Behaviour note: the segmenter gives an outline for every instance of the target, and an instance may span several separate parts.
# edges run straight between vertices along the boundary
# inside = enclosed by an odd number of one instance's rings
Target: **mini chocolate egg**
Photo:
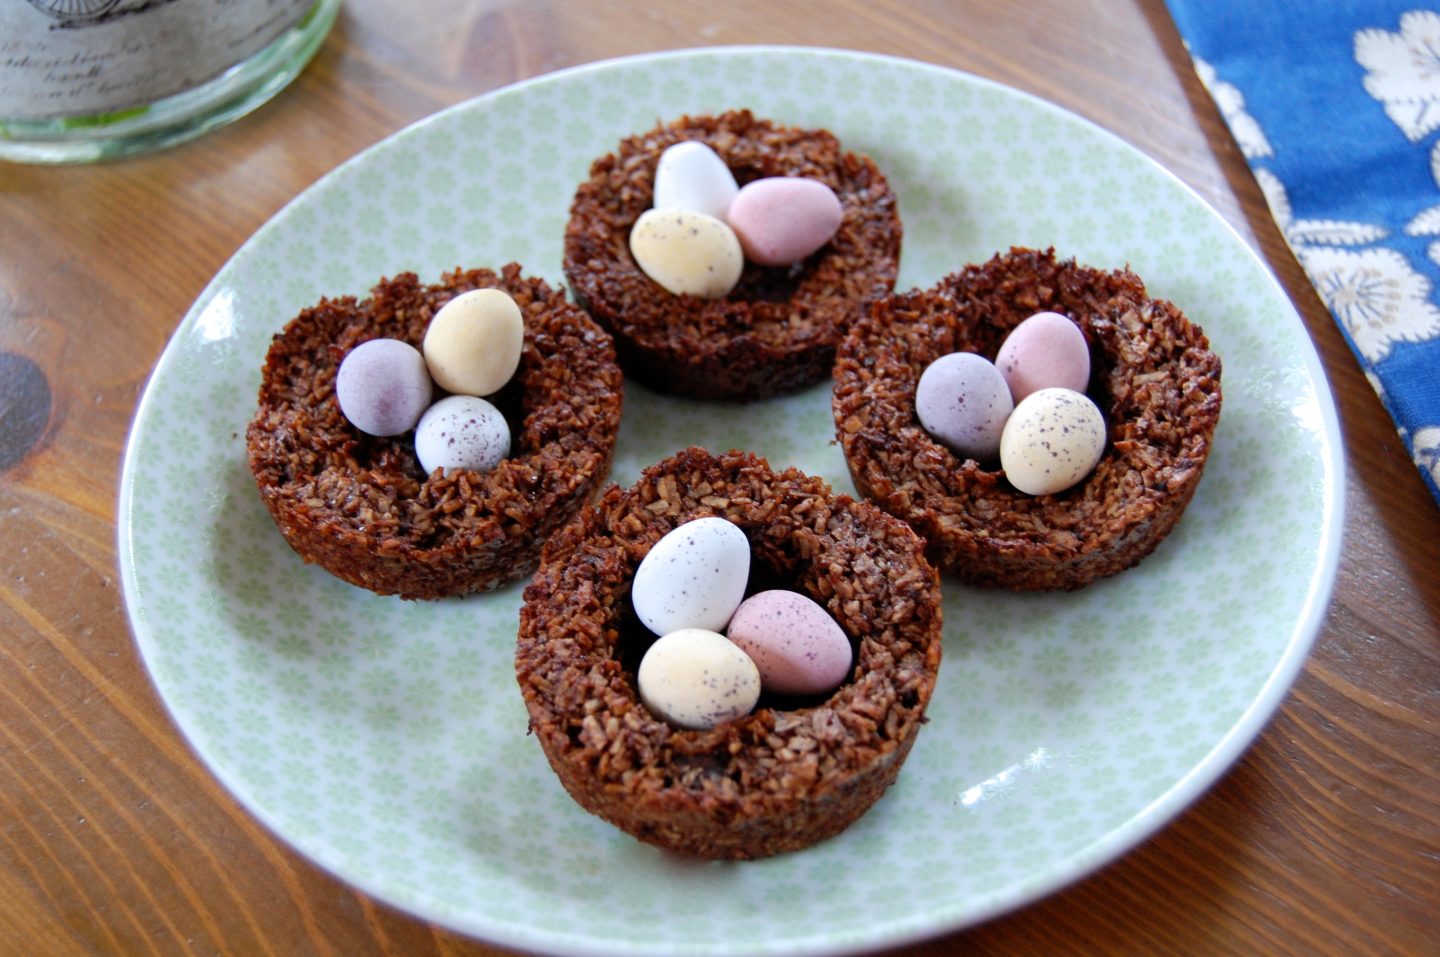
[[[995,363],[1008,384],[1014,401],[1018,403],[1038,389],[1054,387],[1084,392],[1088,384],[1090,373],[1090,353],[1083,334],[1077,324],[1065,316],[1054,312],[1041,312],[1031,316],[1012,329],[1000,347]]]
[[[415,452],[427,476],[440,467],[447,472],[458,468],[484,472],[494,468],[509,454],[510,434],[508,425],[499,410],[485,399],[468,395],[454,395],[438,401],[424,413],[416,427]]]
[[[1010,389],[997,367],[978,353],[958,352],[942,356],[930,364],[921,375],[915,393],[916,414],[923,428],[936,439],[960,455],[980,461],[993,460],[999,452],[1001,436],[1013,407]]]
[[[495,288],[484,288],[466,292],[446,302],[431,320],[423,341],[425,360],[436,383],[452,393],[486,397],[498,392],[516,372],[523,351],[524,323],[520,308],[505,291]]]
[[[660,538],[641,562],[632,581],[632,603],[641,622],[658,636],[683,628],[700,628],[721,632],[743,599],[749,573],[750,547],[742,529],[720,517],[704,517],[681,524]]]
[[[801,177],[766,177],[749,182],[741,188],[730,205],[726,220],[738,237],[747,259],[760,265],[779,266],[797,263],[824,246],[836,233],[843,218],[843,206],[833,190],[822,181]]]
[[[846,678],[852,663],[851,646],[843,630],[825,609],[806,595],[786,590],[769,590],[756,593],[742,602],[729,623],[726,636],[753,659],[758,669],[762,686],[765,690],[785,695],[813,695],[832,691]]]
[[[430,404],[433,392],[431,378],[422,354],[412,346],[400,340],[383,338],[369,340],[353,348],[343,359],[335,378],[335,394],[343,415],[360,431],[376,436],[398,435],[413,428]]]
[[[722,635],[706,629],[684,628],[666,634],[650,646],[637,669],[636,682],[642,702],[657,716],[683,728],[705,730],[746,715],[756,706],[761,690],[761,680],[756,665],[744,651]]]
[[[648,209],[640,215],[631,231],[629,242],[632,255],[645,274],[672,294],[715,299],[725,297],[738,282],[744,266],[744,254],[733,230],[725,222],[703,213],[685,209]]]
[[[687,140],[673,144],[662,152],[657,165],[653,190],[653,206],[658,209],[688,209],[723,220],[739,188],[734,176],[721,157],[705,143]]]
[[[1046,388],[1033,393],[1019,403],[1007,422],[1001,439],[1000,454],[1001,464],[1010,483],[1022,492],[1031,495],[1053,494],[1077,484],[1096,466],[1102,456],[1106,441],[1106,426],[1100,409],[1085,394],[1062,388]]]

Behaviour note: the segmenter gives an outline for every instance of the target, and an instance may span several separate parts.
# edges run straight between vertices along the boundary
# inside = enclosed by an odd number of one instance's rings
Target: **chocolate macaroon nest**
[[[246,432],[248,460],[263,500],[284,537],[305,561],[319,564],[345,581],[381,593],[422,600],[485,591],[526,577],[535,569],[543,542],[593,496],[609,473],[621,415],[622,379],[610,336],[542,279],[522,276],[520,265],[508,264],[499,273],[486,269],[450,272],[430,286],[409,272],[379,282],[363,302],[351,297],[327,298],[298,314],[272,341],[263,369],[257,410]],[[513,379],[491,399],[508,420],[513,438],[510,455],[490,472],[438,468],[427,476],[415,456],[413,431],[390,437],[368,436],[346,421],[334,393],[339,363],[357,345],[374,338],[398,338],[419,349],[430,319],[451,297],[486,286],[504,289],[520,308],[525,325],[522,357]]]
[[[983,264],[966,266],[929,289],[896,295],[876,304],[840,345],[834,370],[833,415],[850,472],[861,494],[908,523],[928,542],[927,555],[941,570],[971,584],[1028,590],[1074,589],[1129,568],[1151,553],[1177,524],[1200,482],[1221,410],[1221,363],[1202,331],[1169,302],[1149,297],[1140,278],[1127,270],[1102,271],[1055,258],[1054,251],[1013,248]],[[1064,314],[1079,325],[1091,352],[1091,377],[1086,391],[1105,417],[1108,437],[1098,466],[1075,486],[1053,495],[1030,496],[1011,486],[998,464],[959,456],[928,435],[917,419],[914,399],[917,381],[930,362],[952,351],[976,352],[993,360],[1007,333],[1028,317],[1043,310]]]
[[[576,300],[615,336],[620,363],[627,374],[657,391],[707,399],[756,399],[790,391],[826,378],[840,337],[874,300],[894,290],[903,233],[896,198],[883,174],[870,159],[845,151],[831,132],[787,127],[754,117],[749,111],[733,111],[714,116],[688,116],[623,140],[615,151],[596,160],[574,196],[564,240],[564,270]],[[838,230],[829,242],[794,267],[766,267],[747,262],[736,287],[720,300],[673,294],[649,278],[630,255],[629,237],[636,220],[651,206],[656,167],[666,147],[687,140],[705,143],[723,159],[740,186],[763,177],[797,176],[818,179],[836,192],[844,213]]]
[[[762,459],[737,451],[718,456],[692,447],[644,471],[631,489],[611,488],[548,542],[521,609],[515,668],[533,731],[564,787],[581,806],[650,845],[710,858],[751,859],[797,850],[842,831],[868,809],[894,780],[915,740],[936,680],[942,648],[939,576],[923,555],[923,542],[904,524],[866,503],[833,493],[825,482],[792,469],[775,473]],[[822,700],[775,700],[764,697],[750,714],[704,731],[680,729],[653,715],[638,697],[634,667],[654,637],[637,621],[630,600],[631,577],[659,538],[683,522],[714,515],[739,525],[752,545],[751,588],[780,587],[802,592],[825,608],[851,640],[856,654],[849,678]]]

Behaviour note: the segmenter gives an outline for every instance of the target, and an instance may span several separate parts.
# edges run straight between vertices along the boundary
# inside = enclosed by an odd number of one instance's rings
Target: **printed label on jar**
[[[39,120],[105,114],[133,108],[197,87],[261,50],[299,22],[315,4],[315,0],[5,0],[0,3],[0,117],[16,120]]]

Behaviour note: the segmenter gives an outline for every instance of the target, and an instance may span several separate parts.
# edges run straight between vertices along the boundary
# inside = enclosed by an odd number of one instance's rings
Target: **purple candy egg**
[[[394,436],[412,429],[431,403],[432,383],[424,358],[418,350],[403,341],[392,339],[372,339],[353,348],[342,361],[335,380],[336,398],[346,419],[360,431],[377,436]]]
[[[916,412],[922,427],[937,440],[959,454],[980,461],[993,460],[998,454],[1006,421],[1013,408],[1010,389],[996,366],[977,353],[957,352],[942,356],[927,367],[920,378],[915,395]]]

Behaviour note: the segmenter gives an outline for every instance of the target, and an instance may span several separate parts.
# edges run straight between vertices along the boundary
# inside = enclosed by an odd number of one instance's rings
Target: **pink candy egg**
[[[346,419],[360,431],[377,436],[394,436],[414,428],[432,399],[432,382],[421,352],[403,341],[392,339],[373,339],[356,346],[344,358],[337,373],[335,384],[336,398]]]
[[[840,227],[844,209],[832,188],[817,180],[799,177],[768,177],[749,182],[740,189],[729,206],[725,219],[737,235],[747,260],[765,266],[790,265],[804,259],[825,245]]]
[[[1029,317],[1012,330],[1002,344],[995,363],[1009,386],[1013,400],[1017,404],[1031,394],[1043,388],[1063,388],[1083,393],[1088,385],[1090,373],[1090,355],[1084,336],[1077,324],[1059,313],[1041,312]]]
[[[980,461],[992,460],[998,455],[1002,433],[1013,406],[1010,389],[997,367],[977,353],[958,352],[942,356],[927,367],[918,382],[915,397],[916,412],[923,429],[958,454]]]
[[[852,654],[848,637],[824,608],[803,594],[782,590],[757,592],[741,604],[730,621],[726,636],[755,660],[763,689],[779,694],[806,695],[830,692],[844,680],[851,668]]]

